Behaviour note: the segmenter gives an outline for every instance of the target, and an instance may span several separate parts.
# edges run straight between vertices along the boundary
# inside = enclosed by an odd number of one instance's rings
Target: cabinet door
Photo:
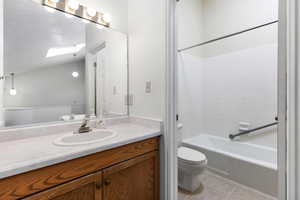
[[[158,200],[159,190],[159,171],[158,152],[155,151],[124,162],[118,165],[113,166],[103,171],[103,200]]]
[[[65,184],[53,188],[27,198],[25,199],[28,200],[102,200],[102,172],[101,172],[90,175],[88,175]]]

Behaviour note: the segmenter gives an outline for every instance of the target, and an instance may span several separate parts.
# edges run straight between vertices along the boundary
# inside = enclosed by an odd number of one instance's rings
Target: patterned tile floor
[[[206,170],[201,176],[201,180],[203,185],[203,187],[198,188],[200,189],[193,194],[191,194],[181,190],[179,190],[179,196],[178,200],[276,200],[276,198],[269,196],[247,187],[217,175],[210,172]]]

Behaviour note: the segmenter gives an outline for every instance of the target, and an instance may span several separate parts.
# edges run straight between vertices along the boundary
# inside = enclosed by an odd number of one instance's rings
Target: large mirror
[[[31,0],[4,0],[4,67],[1,79],[3,90],[3,98],[2,127],[20,126],[52,122],[81,120],[87,115],[105,118],[127,115],[129,106],[126,107],[128,70],[127,63],[127,36],[124,34],[81,19],[44,6]]]

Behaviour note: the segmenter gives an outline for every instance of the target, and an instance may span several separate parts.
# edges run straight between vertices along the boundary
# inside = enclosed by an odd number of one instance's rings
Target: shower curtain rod
[[[200,46],[211,43],[224,39],[234,36],[247,32],[260,28],[266,26],[274,24],[278,22],[278,20],[277,20],[275,21],[274,21],[267,23],[257,26],[247,29],[234,33],[227,35],[214,39],[204,42],[194,45],[184,48],[178,50],[178,52],[180,52],[194,48]]]

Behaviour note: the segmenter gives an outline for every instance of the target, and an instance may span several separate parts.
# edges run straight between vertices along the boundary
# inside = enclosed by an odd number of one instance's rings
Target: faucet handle
[[[102,119],[101,119],[97,121],[97,127],[104,128],[105,130],[105,121]]]

